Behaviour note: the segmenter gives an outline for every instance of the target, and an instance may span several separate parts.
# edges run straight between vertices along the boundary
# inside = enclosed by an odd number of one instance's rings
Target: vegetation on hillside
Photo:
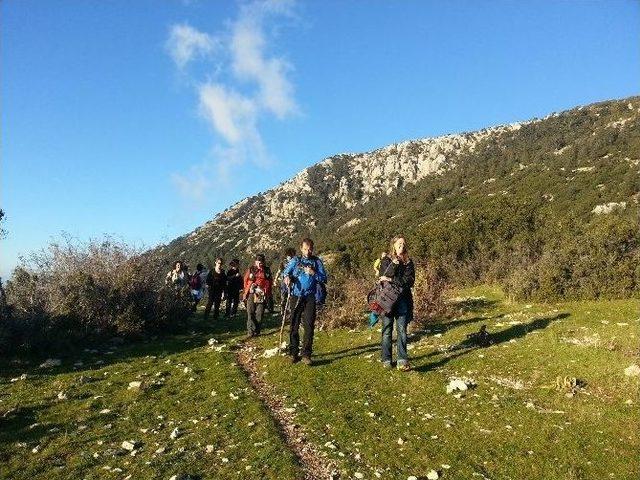
[[[530,122],[479,142],[473,150],[452,151],[450,161],[456,166],[437,176],[429,176],[414,184],[399,182],[397,190],[350,209],[338,206],[330,197],[344,178],[351,201],[359,199],[362,193],[350,184],[346,158],[340,155],[307,169],[312,191],[301,193],[313,214],[312,223],[303,218],[296,219],[293,230],[283,230],[278,248],[266,249],[267,257],[276,265],[282,255],[281,248],[294,244],[304,235],[312,235],[320,252],[340,254],[340,269],[357,277],[365,275],[380,251],[386,248],[389,237],[400,231],[408,237],[414,259],[445,269],[452,283],[463,285],[485,282],[500,282],[512,297],[545,300],[577,298],[621,298],[638,295],[640,291],[639,199],[640,195],[640,97],[604,102],[574,109]],[[149,254],[165,269],[174,258],[182,258],[191,264],[220,255],[226,258],[238,256],[247,264],[250,252],[233,250],[239,238],[221,236],[216,242],[191,243],[186,235]],[[264,206],[259,195],[250,198],[243,207],[243,215],[258,225],[262,220]]]
[[[189,290],[163,286],[162,279],[150,274],[153,266],[149,258],[119,242],[108,239],[79,244],[69,240],[61,244],[51,244],[48,249],[33,254],[28,261],[16,268],[3,293],[3,303],[0,313],[0,354],[20,352],[62,350],[83,343],[99,342],[116,337],[136,337],[180,329],[191,312],[191,298]]]

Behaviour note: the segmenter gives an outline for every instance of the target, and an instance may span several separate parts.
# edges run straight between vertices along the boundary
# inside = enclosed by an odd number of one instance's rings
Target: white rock
[[[58,401],[59,400],[66,400],[67,398],[67,394],[65,392],[61,391],[57,394]]]
[[[140,381],[133,381],[128,384],[128,390],[136,389],[140,389],[142,386],[142,382]]]
[[[430,470],[427,474],[427,479],[430,480],[438,480],[439,478],[439,474],[434,470]]]
[[[630,377],[635,376],[640,376],[640,366],[636,365],[637,364],[632,364],[624,370],[625,375]]]
[[[214,446],[212,445],[208,445],[205,447],[205,451],[208,453],[213,453],[214,451]]]
[[[605,204],[597,205],[593,208],[592,213],[597,214],[609,214],[617,209],[624,210],[626,207],[626,202],[610,202]]]
[[[365,475],[360,472],[355,472],[354,474],[355,478],[359,479],[363,479]]]
[[[279,351],[279,348],[277,347],[274,348],[265,350],[262,355],[263,358],[269,358],[273,357],[277,355]]]
[[[13,378],[9,381],[12,383],[23,380],[25,380],[27,379],[27,375],[28,374],[24,373],[18,377]]]
[[[166,448],[164,447],[160,447],[154,452],[157,454],[163,454],[166,450]]]
[[[177,438],[181,435],[181,432],[178,427],[174,428],[170,435],[170,438],[175,440]]]
[[[139,442],[132,440],[128,441],[123,441],[121,445],[122,448],[128,451],[132,451],[136,449],[139,445]]]
[[[446,391],[448,394],[455,391],[459,391],[463,392],[468,390],[469,387],[475,386],[476,382],[472,379],[462,378],[453,378],[446,387]]]
[[[219,343],[218,340],[212,337],[208,339],[208,345],[212,346]]]
[[[43,368],[50,368],[60,366],[62,362],[61,361],[60,359],[48,359],[38,367]]]
[[[98,413],[103,414],[108,414],[112,412],[110,411],[112,410],[104,408],[106,409],[103,409]]]

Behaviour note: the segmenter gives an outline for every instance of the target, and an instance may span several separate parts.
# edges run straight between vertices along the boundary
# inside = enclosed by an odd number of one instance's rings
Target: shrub
[[[67,239],[64,244],[53,243],[47,249],[31,255],[28,261],[16,268],[6,288],[6,298],[10,309],[7,315],[3,314],[0,325],[0,349],[7,351],[28,351],[36,349],[61,349],[86,341],[95,341],[115,336],[132,337],[179,328],[190,314],[190,298],[188,290],[164,286],[161,279],[153,274],[154,266],[149,259],[128,246],[110,239],[79,244]]]
[[[375,284],[375,278],[358,277],[351,275],[335,279],[328,290],[326,304],[319,314],[319,322],[322,328],[332,329],[341,327],[354,328],[366,324],[366,318],[369,312],[366,299],[369,292]],[[445,314],[447,308],[443,297],[449,285],[442,267],[424,263],[418,263],[416,267],[416,282],[413,290],[414,302],[414,325],[421,326]]]

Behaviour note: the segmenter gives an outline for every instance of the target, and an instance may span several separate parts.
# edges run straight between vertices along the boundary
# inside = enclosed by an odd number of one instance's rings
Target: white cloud
[[[212,53],[215,49],[219,42],[208,34],[200,32],[187,24],[180,24],[172,26],[170,35],[166,43],[166,49],[178,68],[181,70],[185,68],[188,63],[198,56],[204,57]]]
[[[214,36],[199,32],[186,25],[173,26],[166,48],[180,70],[197,56],[206,56],[215,50],[221,53],[217,58],[223,62],[207,81],[196,79],[199,113],[205,118],[220,141],[213,149],[214,164],[209,160],[192,167],[187,176],[176,174],[172,180],[180,192],[193,199],[203,197],[206,190],[215,187],[210,178],[216,178],[216,185],[221,181],[230,182],[232,170],[249,163],[262,169],[271,163],[259,129],[259,124],[270,116],[282,120],[298,113],[299,109],[294,93],[294,87],[288,76],[293,67],[282,57],[272,53],[271,37],[266,30],[278,16],[292,16],[293,0],[258,0],[241,6],[237,18],[227,23],[229,30]]]
[[[266,47],[264,36],[264,15],[257,13],[253,10],[246,9],[244,13],[234,25],[231,39],[232,67],[236,76],[242,80],[255,82],[259,87],[258,99],[263,107],[273,113],[281,119],[297,112],[298,108],[293,93],[293,87],[287,77],[287,73],[292,67],[284,59],[277,57],[268,58],[265,53]]]
[[[253,138],[257,133],[255,125],[257,116],[257,106],[255,100],[228,89],[222,84],[208,83],[199,86],[199,94],[200,110],[203,116],[209,121],[212,126],[230,145]]]

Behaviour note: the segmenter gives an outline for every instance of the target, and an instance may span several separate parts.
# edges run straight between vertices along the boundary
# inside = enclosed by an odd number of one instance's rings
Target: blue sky
[[[1,154],[1,207],[6,211],[8,236],[1,241],[0,274],[5,278],[21,255],[42,247],[65,231],[80,239],[110,234],[139,246],[153,246],[190,231],[243,197],[271,188],[303,168],[335,153],[364,151],[402,140],[465,131],[532,118],[581,104],[640,94],[640,1],[584,1],[301,1],[109,0],[4,0],[1,4]]]

